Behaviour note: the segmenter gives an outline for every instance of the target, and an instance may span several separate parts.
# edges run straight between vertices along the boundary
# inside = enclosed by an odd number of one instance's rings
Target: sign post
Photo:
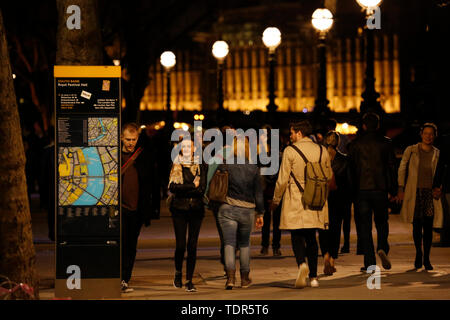
[[[120,122],[121,100],[121,66],[54,66],[55,113],[56,117],[55,153],[56,161],[56,266],[55,297],[61,298],[84,299],[113,298],[120,297],[121,257],[120,216]]]

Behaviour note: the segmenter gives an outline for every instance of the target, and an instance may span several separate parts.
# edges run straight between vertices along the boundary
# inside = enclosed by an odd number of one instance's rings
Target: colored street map
[[[117,132],[118,124],[118,118],[88,118],[88,146],[118,146],[118,130]]]
[[[60,147],[58,154],[59,186],[59,206],[65,206],[74,205],[78,206],[110,205],[118,205],[118,147]]]

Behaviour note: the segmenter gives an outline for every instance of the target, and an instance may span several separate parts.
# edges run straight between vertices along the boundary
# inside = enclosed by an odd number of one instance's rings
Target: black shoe
[[[341,254],[348,253],[350,253],[349,247],[348,245],[344,245],[341,249]]]
[[[380,250],[379,249],[378,254],[382,262],[382,264],[383,268],[387,270],[391,269],[391,263],[386,254],[384,251],[385,250]]]
[[[425,268],[425,270],[430,271],[428,270],[432,270],[434,269],[429,260],[424,260],[423,264]]]
[[[178,288],[182,288],[183,284],[182,286],[182,273],[180,272],[181,273],[176,272],[175,275],[173,283],[174,287]]]
[[[193,285],[192,281],[187,281],[185,285],[187,293],[188,292],[196,292],[197,290],[195,286]]]
[[[414,264],[415,268],[415,269],[419,269],[422,268],[422,254],[420,253],[421,254],[416,253],[416,256]]]
[[[362,267],[361,266],[360,271],[366,273],[367,272],[367,268],[366,267]]]
[[[277,249],[273,249],[273,256],[281,256],[282,254],[279,248],[275,248]]]
[[[267,255],[268,255],[268,248],[266,247],[262,247],[260,253],[260,254],[264,256]]]

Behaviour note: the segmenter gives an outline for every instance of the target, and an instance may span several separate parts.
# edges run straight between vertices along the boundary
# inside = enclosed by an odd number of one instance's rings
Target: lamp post
[[[212,55],[216,58],[218,63],[217,66],[217,88],[218,92],[217,96],[218,110],[219,113],[223,113],[224,109],[223,78],[223,69],[224,61],[229,52],[229,48],[228,44],[224,41],[217,41],[213,44],[212,51]]]
[[[166,104],[166,119],[170,126],[170,124],[172,119],[171,115],[170,104],[170,97],[171,93],[170,88],[170,73],[171,69],[175,66],[176,62],[176,57],[174,53],[170,51],[166,51],[161,54],[160,58],[160,62],[161,64],[164,68],[166,72],[167,97]]]
[[[333,24],[333,15],[328,9],[324,8],[322,9],[316,9],[312,16],[312,24],[314,28],[318,31],[319,37],[318,49],[319,63],[319,74],[318,81],[317,96],[314,109],[314,114],[320,116],[326,116],[330,111],[328,107],[329,100],[327,100],[326,65],[326,48],[325,41],[327,32],[330,30]]]
[[[268,88],[269,94],[268,99],[269,97],[269,104],[267,105],[267,109],[270,113],[275,112],[278,107],[275,103],[275,58],[275,50],[281,42],[281,33],[279,29],[275,27],[267,27],[263,33],[262,39],[264,44],[269,50],[269,79]]]
[[[384,112],[379,101],[380,94],[375,90],[374,63],[374,37],[373,32],[375,31],[371,29],[366,26],[364,28],[365,37],[366,63],[365,85],[365,89],[362,95],[363,100],[362,100],[360,108],[360,113],[373,112],[380,114]],[[374,10],[378,7],[382,0],[356,0],[359,5],[366,10],[366,18],[369,19],[373,14]]]

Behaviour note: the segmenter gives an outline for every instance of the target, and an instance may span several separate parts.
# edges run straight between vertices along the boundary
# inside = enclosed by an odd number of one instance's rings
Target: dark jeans
[[[218,231],[220,242],[220,261],[221,263],[224,267],[225,269],[224,249],[224,241],[222,229],[219,222],[218,218],[218,214],[219,208],[217,207],[218,208],[214,208],[213,213],[215,219],[217,231]]]
[[[135,260],[136,256],[138,239],[142,225],[142,220],[139,216],[137,211],[131,211],[123,207],[122,208],[122,280],[128,283],[130,281]]]
[[[366,268],[372,265],[376,265],[376,259],[374,249],[372,234],[372,215],[373,213],[377,234],[377,250],[383,250],[387,255],[389,251],[388,237],[389,233],[388,214],[388,196],[387,192],[383,191],[362,190],[358,192],[357,205],[359,212],[361,232],[361,243],[363,247],[364,257],[364,265]]]
[[[291,238],[292,246],[296,260],[298,266],[305,262],[305,256],[308,260],[309,272],[309,278],[317,277],[318,246],[316,239],[316,229],[298,229],[294,230],[291,230]]]
[[[185,252],[187,246],[186,278],[187,281],[192,280],[196,262],[197,246],[200,229],[204,215],[195,214],[188,212],[178,212],[172,213],[172,217],[176,240],[175,259],[175,270],[182,273],[182,269]],[[186,244],[186,234],[188,239]]]
[[[264,222],[262,229],[262,236],[261,247],[269,247],[270,235],[270,231],[271,219],[273,220],[272,243],[272,249],[280,249],[281,231],[279,228],[281,212],[281,203],[273,213],[271,213],[268,201],[265,201],[265,205]]]

